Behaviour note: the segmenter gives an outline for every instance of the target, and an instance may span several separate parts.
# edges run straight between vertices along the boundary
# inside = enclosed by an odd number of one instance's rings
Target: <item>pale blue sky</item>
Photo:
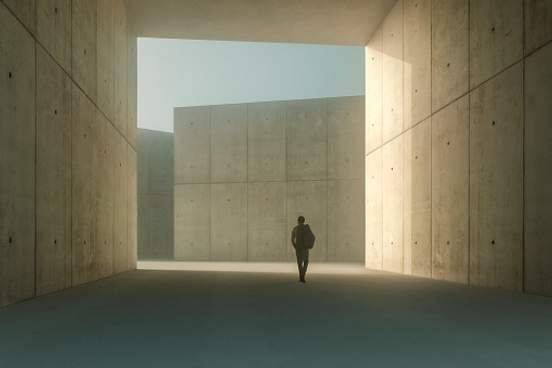
[[[178,107],[312,98],[359,95],[364,94],[364,48],[355,46],[315,45],[301,44],[235,42],[138,38],[138,127],[155,130],[173,131],[173,108]]]

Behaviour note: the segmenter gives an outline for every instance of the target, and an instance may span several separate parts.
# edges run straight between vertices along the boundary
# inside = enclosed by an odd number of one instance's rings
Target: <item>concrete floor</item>
[[[468,288],[462,285],[369,271],[364,274],[313,274],[305,285],[297,283],[293,274],[260,273],[166,271],[135,271],[0,309],[0,367],[247,367],[342,367],[365,366],[388,367],[543,367],[552,365],[552,298],[478,288]]]

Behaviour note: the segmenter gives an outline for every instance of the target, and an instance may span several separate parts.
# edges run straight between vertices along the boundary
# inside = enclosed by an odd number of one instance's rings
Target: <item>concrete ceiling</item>
[[[129,20],[134,33],[140,37],[178,38],[195,39],[246,41],[312,43],[358,45],[364,45],[397,0],[127,0]]]

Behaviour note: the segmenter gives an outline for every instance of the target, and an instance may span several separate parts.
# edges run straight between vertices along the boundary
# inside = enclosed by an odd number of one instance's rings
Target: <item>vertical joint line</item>
[[[37,211],[37,174],[38,172],[37,168],[38,156],[38,108],[37,104],[38,84],[38,61],[37,52],[38,48],[36,42],[33,38],[34,46],[34,67],[35,71],[34,100],[34,134],[35,132],[34,141],[35,139],[34,146],[34,195],[34,296],[37,296],[38,286],[38,258],[37,254],[38,246],[38,234]]]

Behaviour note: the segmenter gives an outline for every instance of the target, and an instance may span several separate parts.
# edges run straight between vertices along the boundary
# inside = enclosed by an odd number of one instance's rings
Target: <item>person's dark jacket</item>
[[[303,238],[304,232],[307,226],[306,224],[297,224],[292,231],[291,238],[292,244],[294,247],[296,251],[304,251],[309,249],[305,246]]]

